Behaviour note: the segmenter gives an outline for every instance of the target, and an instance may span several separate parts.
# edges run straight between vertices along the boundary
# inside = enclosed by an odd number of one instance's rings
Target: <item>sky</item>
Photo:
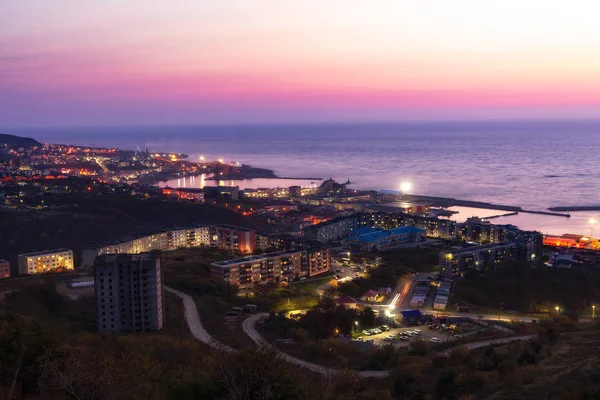
[[[327,122],[498,119],[600,118],[600,3],[592,0],[488,0],[296,0],[3,0],[0,9],[0,127],[96,125]]]

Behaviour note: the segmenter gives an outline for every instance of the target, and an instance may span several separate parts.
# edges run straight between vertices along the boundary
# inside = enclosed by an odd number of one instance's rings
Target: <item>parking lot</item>
[[[433,338],[432,342],[436,340],[441,343],[453,339],[453,334],[448,335],[446,332],[431,330],[425,325],[421,325],[417,326],[409,326],[397,328],[392,328],[388,331],[382,331],[379,333],[368,335],[363,333],[361,337],[363,341],[372,340],[377,344],[385,345],[386,344],[391,344],[397,347],[409,346],[410,342],[420,339],[429,341]],[[418,333],[409,333],[414,331],[418,331]]]

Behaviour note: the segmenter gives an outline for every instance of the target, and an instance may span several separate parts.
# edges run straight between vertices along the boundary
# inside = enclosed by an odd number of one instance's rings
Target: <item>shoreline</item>
[[[318,178],[290,177],[268,176],[253,176],[241,177],[238,175],[233,176],[221,176],[217,177],[213,176],[205,178],[205,180],[224,181],[238,181],[242,180],[263,179],[268,179],[275,180],[279,179],[288,180],[303,180],[318,181],[322,181],[324,178]]]

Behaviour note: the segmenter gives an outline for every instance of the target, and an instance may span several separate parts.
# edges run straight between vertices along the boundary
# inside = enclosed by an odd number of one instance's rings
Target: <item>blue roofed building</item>
[[[351,248],[363,251],[370,251],[382,249],[399,244],[419,242],[426,239],[426,230],[410,226],[405,226],[386,230],[378,230],[371,228],[366,229],[362,228],[356,230],[344,241],[347,246]]]

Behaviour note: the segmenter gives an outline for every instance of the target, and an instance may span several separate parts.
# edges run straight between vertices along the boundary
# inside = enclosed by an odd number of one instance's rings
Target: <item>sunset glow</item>
[[[588,1],[520,1],[486,2],[470,0],[441,1],[310,1],[296,2],[268,1],[155,1],[109,0],[93,2],[70,0],[6,0],[0,10],[4,30],[0,40],[0,120],[5,126],[49,124],[218,123],[302,121],[344,121],[509,118],[599,117],[600,93],[600,25],[597,21],[600,6]]]

